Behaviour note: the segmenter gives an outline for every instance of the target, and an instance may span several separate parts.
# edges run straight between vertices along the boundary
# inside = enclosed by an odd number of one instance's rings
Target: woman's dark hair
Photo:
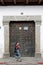
[[[16,42],[15,44],[15,48],[16,46],[18,42]]]
[[[16,42],[15,45],[15,50],[14,48],[15,51],[13,52],[16,52],[16,44],[19,42]]]

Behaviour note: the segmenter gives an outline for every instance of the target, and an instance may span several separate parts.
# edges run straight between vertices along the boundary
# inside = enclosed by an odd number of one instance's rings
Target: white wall
[[[0,59],[3,55],[4,49],[4,34],[3,21],[3,16],[17,16],[15,15],[19,16],[18,15],[24,16],[22,15],[29,15],[27,16],[32,15],[40,15],[41,17],[41,22],[42,20],[41,26],[40,37],[41,35],[40,40],[41,38],[40,43],[41,41],[40,46],[40,48],[42,55],[43,58],[43,6],[14,6],[16,7],[12,6],[7,6],[5,7],[0,7],[0,24],[1,28],[0,31]],[[22,12],[25,14],[21,15],[21,13]]]

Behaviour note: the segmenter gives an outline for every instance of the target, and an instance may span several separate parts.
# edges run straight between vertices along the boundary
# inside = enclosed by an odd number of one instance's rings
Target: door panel
[[[33,22],[26,22],[28,23],[23,22],[19,23],[20,22],[14,22],[16,23],[12,22],[10,24],[10,56],[14,56],[15,52],[14,54],[15,43],[18,41],[19,42],[21,47],[20,50],[21,56],[26,57],[30,57],[34,56],[35,52],[35,23]]]

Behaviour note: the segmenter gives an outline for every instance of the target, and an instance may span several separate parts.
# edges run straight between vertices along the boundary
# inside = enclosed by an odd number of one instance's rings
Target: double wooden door
[[[22,57],[33,57],[35,54],[35,23],[32,21],[25,22],[27,21],[23,22],[16,22],[12,21],[14,22],[10,22],[10,48],[9,46],[10,53],[11,58],[12,57],[16,54],[14,53],[15,47],[15,43],[18,41],[20,43],[21,49],[20,47],[20,52]]]

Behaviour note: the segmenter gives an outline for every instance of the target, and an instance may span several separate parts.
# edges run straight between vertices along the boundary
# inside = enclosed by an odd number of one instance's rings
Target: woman
[[[21,61],[20,56],[21,58],[20,49],[20,43],[18,42],[16,42],[15,47],[15,53],[17,61]]]

